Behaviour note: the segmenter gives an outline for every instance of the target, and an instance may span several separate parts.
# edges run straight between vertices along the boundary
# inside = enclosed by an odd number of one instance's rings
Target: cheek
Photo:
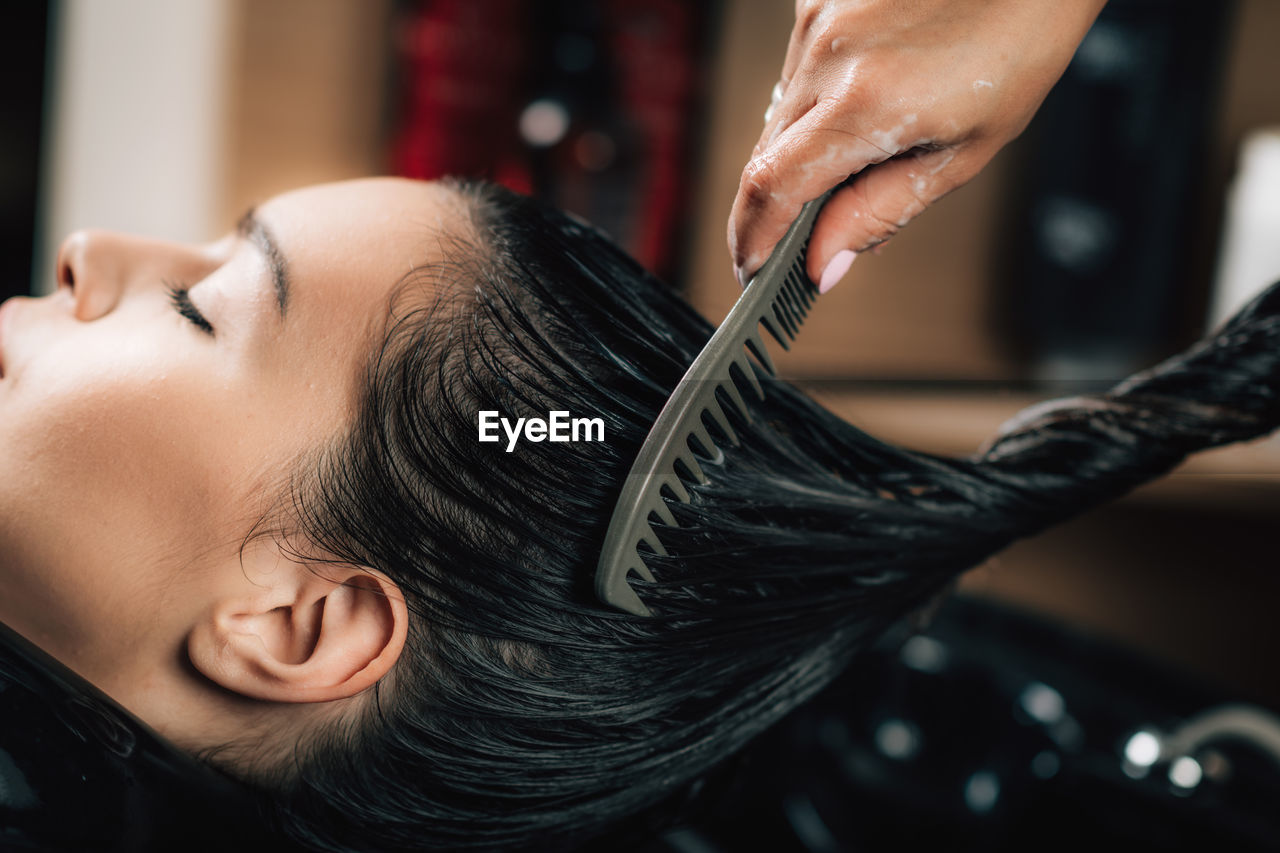
[[[213,380],[193,363],[170,359],[163,370],[147,370],[141,362],[117,359],[108,366],[85,362],[74,371],[27,372],[21,388],[6,387],[0,395],[0,575],[8,601],[0,601],[0,618],[50,648],[58,648],[88,669],[97,664],[79,656],[92,654],[105,636],[118,637],[146,629],[167,610],[165,596],[187,597],[203,582],[195,566],[203,555],[236,548],[248,528],[243,519],[259,509],[252,502],[263,459],[261,417],[241,404],[246,397],[228,377]]]
[[[74,369],[33,370],[24,375],[22,385],[0,399],[0,521],[12,536],[54,558],[51,548],[78,557],[93,553],[122,560],[148,561],[191,538],[225,533],[218,513],[235,504],[234,491],[244,476],[253,418],[234,408],[238,398],[230,381],[211,378],[188,360],[171,359],[152,370],[140,359],[117,358],[110,363],[83,361]]]
[[[200,457],[187,458],[177,448],[205,437],[213,441],[227,433],[216,403],[218,390],[187,375],[180,363],[163,370],[150,370],[118,359],[113,364],[85,365],[73,371],[29,371],[18,394],[0,403],[0,434],[8,444],[9,458],[38,472],[70,478],[86,489],[99,480],[110,480],[118,487],[139,486],[151,474],[190,468]]]
[[[53,380],[39,387],[40,395],[13,394],[0,399],[0,550],[6,557],[0,571],[8,600],[0,604],[0,618],[83,671],[98,671],[92,656],[162,618],[161,596],[176,594],[191,571],[192,548],[210,548],[218,522],[207,513],[223,502],[211,454],[191,445],[227,434],[226,426],[197,399],[176,400],[173,377],[131,384],[118,372],[113,381],[100,375],[88,386]]]

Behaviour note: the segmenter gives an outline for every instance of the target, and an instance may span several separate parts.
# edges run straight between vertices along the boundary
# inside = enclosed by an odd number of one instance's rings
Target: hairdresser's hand
[[[740,281],[744,283],[762,265],[805,203],[854,174],[859,176],[832,196],[816,224],[807,262],[810,278],[828,287],[846,270],[853,254],[885,241],[930,204],[976,175],[1001,147],[1020,133],[1064,70],[1105,0],[797,0],[796,22],[780,80],[758,145],[742,176],[729,224],[729,247]]]

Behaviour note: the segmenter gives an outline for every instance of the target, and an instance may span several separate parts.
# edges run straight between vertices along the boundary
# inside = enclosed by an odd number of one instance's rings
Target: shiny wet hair
[[[1280,291],[1272,289],[1207,341],[1103,394],[1053,402],[1022,413],[971,459],[947,459],[886,445],[826,411],[785,382],[765,379],[767,397],[733,425],[742,441],[675,512],[681,527],[660,531],[671,556],[649,558],[656,582],[631,581],[655,615],[641,619],[599,605],[592,587],[597,555],[623,479],[657,411],[713,329],[682,300],[592,228],[535,202],[485,183],[455,183],[470,215],[453,230],[446,259],[409,276],[394,296],[385,344],[371,365],[358,421],[296,495],[300,531],[328,555],[381,570],[398,583],[412,611],[409,644],[359,720],[307,739],[271,794],[275,818],[298,840],[320,850],[563,849],[602,833],[628,816],[671,809],[717,765],[832,680],[872,640],[934,599],[957,576],[1014,540],[1066,519],[1168,471],[1191,451],[1265,434],[1280,416]],[[605,419],[603,442],[492,444],[477,439],[477,411],[494,409],[511,418],[561,411]]]

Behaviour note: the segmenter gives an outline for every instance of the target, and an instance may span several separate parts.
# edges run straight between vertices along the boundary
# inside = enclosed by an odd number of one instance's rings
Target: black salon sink
[[[185,756],[130,716],[105,695],[5,626],[0,625],[0,851],[208,851],[293,850],[285,841],[271,834],[257,819],[252,795],[239,785]]]
[[[944,606],[925,635],[889,637],[832,687],[763,737],[722,777],[702,813],[659,841],[639,846],[646,853],[749,853],[829,853],[922,850],[969,851],[1078,851],[1117,844],[1134,851],[1280,851],[1280,760],[1249,738],[1218,736],[1179,763],[1140,755],[1153,734],[1163,736],[1216,708],[1278,722],[1268,710],[1242,704],[1163,665],[1041,619],[979,600],[956,598]]]

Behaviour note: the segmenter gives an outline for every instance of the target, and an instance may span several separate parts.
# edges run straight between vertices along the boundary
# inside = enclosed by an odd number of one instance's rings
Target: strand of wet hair
[[[1257,296],[1222,327],[1187,350],[1129,378],[1104,393],[1052,401],[1020,412],[974,458],[980,475],[1017,495],[1026,532],[1056,523],[1169,472],[1193,452],[1263,436],[1280,426],[1280,281]]]

